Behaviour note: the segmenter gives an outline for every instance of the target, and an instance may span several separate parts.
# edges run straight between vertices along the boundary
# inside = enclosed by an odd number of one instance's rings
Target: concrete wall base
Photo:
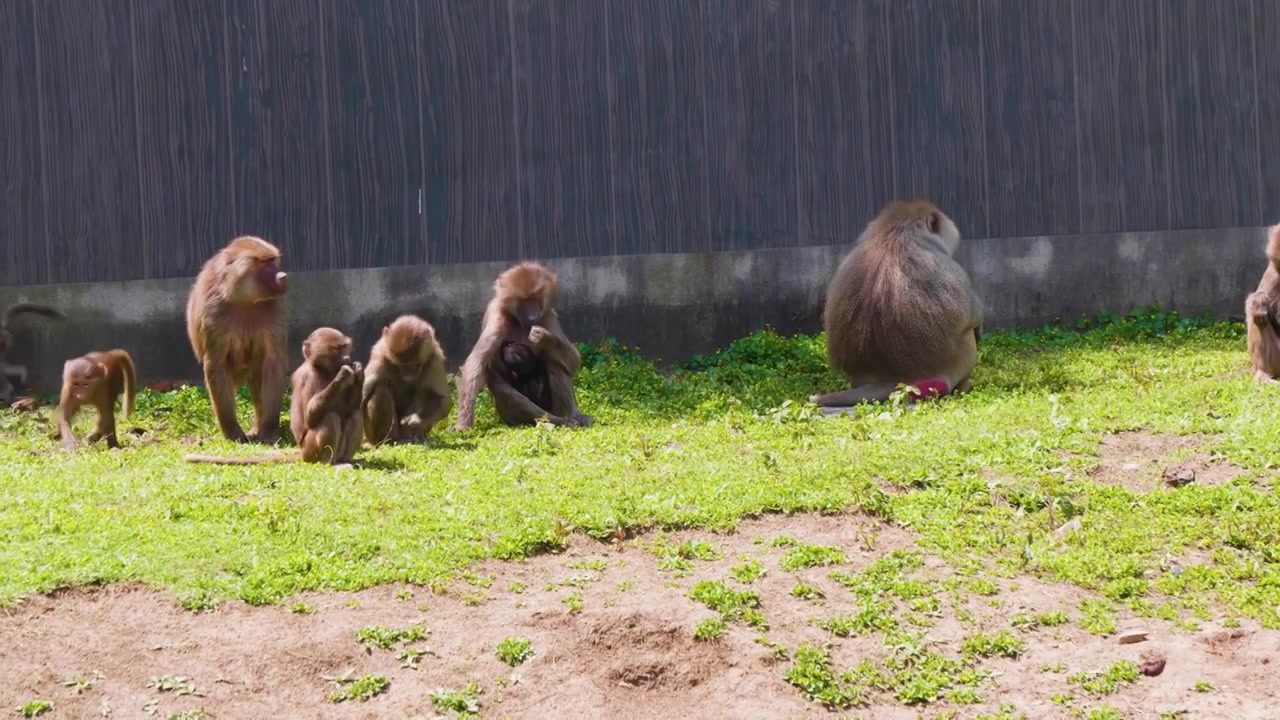
[[[618,256],[545,260],[559,274],[562,285],[561,315],[566,330],[576,342],[614,337],[664,364],[716,349],[768,324],[785,334],[820,331],[825,286],[849,245],[739,252]],[[1255,288],[1265,268],[1265,227],[967,240],[958,253],[985,304],[988,329],[1038,326],[1106,309],[1119,313],[1154,303],[1185,313],[1207,311],[1222,318],[1241,318],[1244,297]],[[65,322],[25,318],[14,324],[18,348],[9,360],[29,364],[32,387],[39,392],[56,391],[63,360],[96,349],[122,347],[134,354],[142,383],[161,379],[200,381],[202,376],[185,335],[184,308],[193,277],[142,281],[0,288],[0,304],[32,300],[54,305],[69,314]],[[483,308],[491,294],[493,280],[510,262],[291,273],[292,321],[290,344],[297,363],[302,338],[320,324],[338,327],[355,338],[358,357],[365,358],[384,325],[402,313],[417,313],[435,324],[453,368],[460,364],[476,339]]]

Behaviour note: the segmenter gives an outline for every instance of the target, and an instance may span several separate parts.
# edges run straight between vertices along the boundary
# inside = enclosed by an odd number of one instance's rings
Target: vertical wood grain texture
[[[810,0],[797,5],[798,154],[799,234],[804,245],[852,244],[866,225],[894,195],[893,116],[887,20],[897,0]]]
[[[49,269],[44,246],[47,239],[45,231],[44,178],[41,157],[40,105],[43,100],[38,84],[36,68],[36,41],[32,0],[0,0],[0,75],[0,150],[0,285],[25,285],[49,282]]]
[[[230,33],[229,58],[233,68],[234,190],[239,234],[259,235],[281,249],[285,270],[300,271],[344,267],[346,246],[335,238],[329,171],[332,166],[332,147],[326,125],[324,26],[329,11],[309,0],[227,0]]]
[[[1147,231],[1169,228],[1168,132],[1163,91],[1167,69],[1164,62],[1166,38],[1162,30],[1163,0],[1078,0],[1076,6],[1077,108],[1079,113],[1082,232]]]
[[[708,147],[704,131],[706,107],[702,80],[705,61],[701,41],[705,29],[704,18],[697,5],[689,0],[647,0],[611,4],[609,30],[612,88],[610,113],[614,123],[612,138],[616,244],[620,253],[695,252],[709,246]]]
[[[1257,111],[1259,140],[1256,153],[1259,194],[1258,212],[1252,223],[1260,225],[1269,225],[1280,222],[1280,134],[1277,130],[1277,123],[1280,119],[1280,52],[1273,47],[1274,39],[1280,36],[1280,0],[1253,0],[1256,30],[1253,37],[1256,72],[1253,89],[1258,99]]]
[[[889,21],[891,84],[895,91],[889,101],[894,107],[895,198],[924,197],[932,200],[956,222],[964,237],[985,237],[989,235],[987,187],[983,181],[986,158],[984,109],[982,101],[980,4],[965,0],[899,0],[891,5]]]
[[[142,234],[128,243],[141,253],[141,269],[144,277],[194,276],[208,257],[224,245],[237,232],[232,191],[228,85],[232,71],[226,59],[226,19],[222,3],[216,0],[151,0],[134,4],[136,66]]]
[[[706,61],[705,102],[708,107],[706,141],[709,154],[710,251],[737,250],[798,245],[796,153],[796,111],[793,18],[794,0],[699,0],[706,17],[706,34],[702,39]]]
[[[893,197],[928,196],[954,217],[967,237],[1239,226],[1280,220],[1280,134],[1264,130],[1280,112],[1280,58],[1265,43],[1280,34],[1280,0],[1083,0],[1046,4],[1009,0],[345,0],[319,4],[303,0],[0,0],[0,90],[6,100],[0,143],[0,283],[25,284],[191,275],[207,256],[237,233],[261,234],[282,247],[290,270],[624,253],[717,250],[850,242],[876,210]]]
[[[427,262],[425,227],[418,209],[423,179],[419,58],[423,44],[418,35],[417,3],[400,0],[332,0],[326,5],[328,62],[327,113],[334,164],[330,172],[333,185],[334,242],[339,246],[338,267],[369,267],[420,264]]]
[[[1166,100],[1169,118],[1169,168],[1172,226],[1178,229],[1244,225],[1253,222],[1259,215],[1257,164],[1251,158],[1257,143],[1258,130],[1253,81],[1253,19],[1249,2],[1216,0],[1184,0],[1173,5],[1164,3],[1169,71]]]
[[[618,251],[611,233],[612,196],[608,106],[608,3],[595,0],[511,0],[516,97],[519,132],[520,165],[525,255],[540,257],[566,257],[613,254]]]
[[[1022,0],[987,0],[967,6],[973,14],[981,13],[983,25],[982,38],[986,164],[985,181],[989,214],[988,235],[995,237],[1070,234],[1080,232],[1080,180],[1078,159],[1072,14],[1074,2],[1035,3]]]
[[[518,152],[515,127],[508,0],[428,0],[418,3],[421,42],[418,62],[421,80],[422,124],[425,184],[423,207],[430,263],[459,263],[518,258],[522,253],[518,183]]]
[[[139,200],[137,131],[131,37],[131,11],[109,0],[39,0],[35,2],[37,55],[41,73],[40,121],[44,129],[43,137],[46,180],[46,250],[49,260],[50,282],[86,282],[111,277],[125,280],[141,276],[141,225]]]

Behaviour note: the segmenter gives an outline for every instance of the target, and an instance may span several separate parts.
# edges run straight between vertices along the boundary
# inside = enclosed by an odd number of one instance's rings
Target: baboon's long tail
[[[35,314],[54,319],[65,319],[65,315],[60,311],[50,306],[37,303],[16,303],[9,306],[4,313],[4,325],[7,327],[16,316],[23,314]]]
[[[123,369],[124,389],[124,397],[122,403],[122,412],[127,417],[131,417],[134,411],[137,386],[135,366],[130,355],[125,350],[117,350],[113,352],[120,361]]]

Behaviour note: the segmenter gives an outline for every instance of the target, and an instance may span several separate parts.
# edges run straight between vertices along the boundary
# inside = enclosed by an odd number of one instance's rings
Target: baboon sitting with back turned
[[[953,221],[930,202],[922,200],[891,202],[869,223],[852,250],[839,265],[829,286],[823,316],[829,366],[849,377],[852,388],[810,398],[828,414],[838,414],[861,402],[887,400],[901,383],[918,389],[917,397],[940,396],[969,387],[968,377],[976,363],[983,316],[981,301],[973,291],[967,273],[952,257],[960,242],[960,233]]]
[[[187,331],[193,351],[203,368],[206,387],[221,433],[230,441],[273,444],[278,440],[280,415],[288,369],[287,337],[288,321],[286,273],[280,271],[280,252],[274,245],[251,235],[236,238],[204,264],[190,292],[186,312]],[[253,428],[246,434],[236,419],[236,388],[247,383],[256,418]]]
[[[498,417],[508,426],[532,424],[540,417],[556,425],[586,426],[595,420],[579,411],[573,381],[581,363],[580,355],[561,327],[556,308],[559,290],[556,274],[540,263],[528,261],[518,264],[500,274],[494,283],[494,296],[486,307],[479,339],[462,367],[458,396],[458,414],[453,430],[471,429],[474,422],[475,401],[483,385],[489,388]],[[504,355],[520,362],[522,350],[512,354],[508,343],[524,343],[541,362],[542,376],[528,386],[541,388],[537,381],[542,381],[550,395],[550,409],[544,409],[514,386],[504,363]]]
[[[1272,383],[1280,373],[1280,324],[1277,320],[1277,313],[1280,309],[1280,223],[1269,228],[1265,252],[1269,262],[1255,291],[1246,298],[1245,309],[1247,332],[1247,344],[1256,380],[1261,383]]]

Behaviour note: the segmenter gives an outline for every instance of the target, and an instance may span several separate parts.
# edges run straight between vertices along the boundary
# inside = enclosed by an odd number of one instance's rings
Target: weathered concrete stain
[[[851,244],[742,252],[643,255],[544,260],[562,278],[562,316],[567,332],[577,341],[614,337],[663,363],[710,351],[768,324],[783,333],[818,332],[827,283]],[[986,328],[1039,325],[1105,309],[1121,312],[1156,302],[1182,312],[1208,311],[1222,317],[1239,317],[1244,296],[1255,286],[1265,266],[1265,227],[1185,231],[965,240],[956,257],[969,271],[986,310]],[[142,379],[201,379],[185,334],[184,307],[193,277],[111,283],[0,288],[0,303],[41,300],[67,311],[67,322],[22,319],[15,328],[20,346],[13,359],[30,364],[37,390],[55,390],[62,360],[97,348],[123,347],[136,355]],[[297,362],[302,338],[319,324],[337,327],[353,335],[359,356],[366,354],[384,326],[401,313],[418,313],[435,324],[453,368],[460,364],[476,339],[482,314],[496,275],[512,263],[487,263],[291,273],[291,348]]]

